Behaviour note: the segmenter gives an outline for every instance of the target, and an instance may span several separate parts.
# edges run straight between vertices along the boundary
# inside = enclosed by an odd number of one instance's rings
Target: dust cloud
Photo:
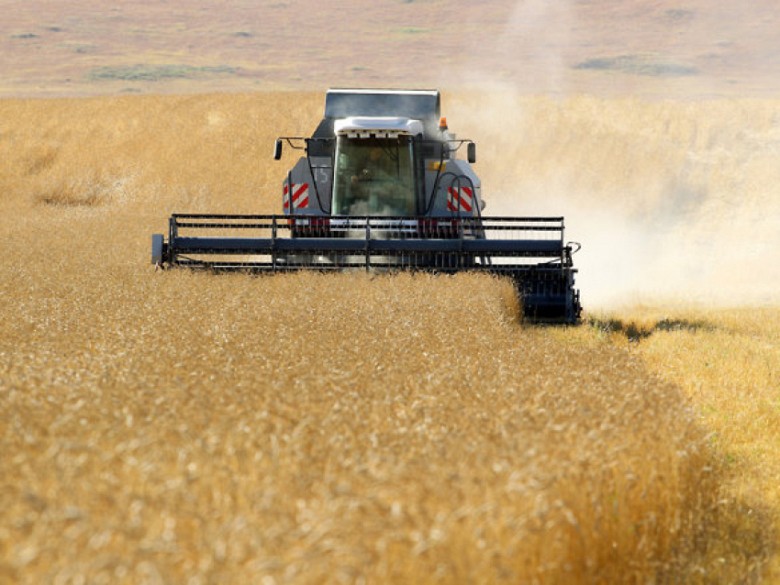
[[[482,179],[487,215],[508,216],[553,215],[566,217],[566,238],[583,244],[575,259],[583,301],[587,309],[609,308],[617,305],[671,301],[711,305],[778,304],[780,295],[780,101],[753,100],[647,101],[636,98],[565,97],[532,97],[505,90],[444,101],[455,131],[478,142],[477,171]]]
[[[766,33],[765,14],[757,8],[740,15],[704,2],[691,3],[684,11],[666,2],[641,7],[524,0],[516,2],[505,27],[489,47],[497,65],[489,70],[464,61],[457,76],[476,91],[445,95],[443,106],[453,131],[478,143],[476,171],[482,180],[487,215],[549,215],[566,217],[566,238],[583,244],[575,259],[584,306],[590,309],[627,304],[675,301],[714,305],[779,304],[780,296],[780,99],[744,96],[768,95],[760,87],[771,88],[770,63],[745,65],[726,40],[755,25]],[[590,58],[618,55],[636,66],[627,70],[591,69],[576,66]],[[702,61],[701,54],[712,49],[714,58]],[[758,36],[754,55],[762,55]],[[747,79],[749,71],[765,73]],[[767,46],[777,46],[766,34]]]

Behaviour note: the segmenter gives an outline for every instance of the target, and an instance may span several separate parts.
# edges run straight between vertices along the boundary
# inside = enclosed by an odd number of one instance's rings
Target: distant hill
[[[477,4],[463,0],[381,0],[367,4],[353,0],[280,0],[260,3],[242,0],[220,5],[177,0],[108,4],[95,0],[61,3],[13,0],[4,3],[4,16],[0,24],[0,96],[40,96],[302,89],[320,90],[328,86],[434,86],[454,90],[509,86],[524,93],[626,95],[655,97],[774,96],[780,91],[780,14],[772,2],[714,3],[705,1],[639,0],[617,3],[606,0],[539,1],[490,0]]]

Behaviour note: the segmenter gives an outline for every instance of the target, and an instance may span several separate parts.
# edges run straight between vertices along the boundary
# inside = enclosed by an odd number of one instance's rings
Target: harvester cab
[[[538,321],[576,323],[581,313],[579,291],[575,289],[572,255],[579,245],[564,242],[563,217],[485,217],[480,181],[471,166],[477,161],[475,144],[451,134],[441,113],[439,91],[332,89],[326,93],[325,115],[310,137],[282,137],[276,140],[274,159],[281,160],[285,145],[303,153],[281,182],[283,215],[225,215],[175,214],[170,218],[168,240],[156,233],[152,241],[152,260],[154,264],[277,272],[300,270],[420,270],[447,273],[478,270],[512,278],[521,297],[526,317]]]
[[[284,144],[306,151],[288,175],[283,186],[285,214],[295,215],[303,213],[309,215],[450,217],[455,214],[461,217],[474,217],[484,208],[480,193],[480,182],[470,166],[476,159],[475,145],[472,141],[458,140],[448,130],[445,119],[440,116],[440,96],[438,91],[336,90],[326,93],[325,116],[311,138],[285,137],[277,139],[275,158],[280,159]],[[464,143],[467,151],[467,162],[457,157]]]
[[[359,216],[371,215],[384,216],[415,215],[420,213],[421,189],[415,173],[416,151],[414,137],[422,132],[419,122],[401,118],[372,119],[366,118],[349,118],[337,122],[334,126],[336,137],[333,190],[331,210],[334,215]]]

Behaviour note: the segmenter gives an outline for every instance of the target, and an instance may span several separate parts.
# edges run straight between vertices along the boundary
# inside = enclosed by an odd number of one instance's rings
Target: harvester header
[[[539,321],[577,322],[580,314],[579,292],[575,288],[572,255],[579,246],[565,242],[563,217],[483,217],[482,184],[471,166],[476,162],[476,144],[451,134],[441,114],[441,95],[435,90],[330,89],[325,96],[325,115],[310,137],[283,136],[277,139],[273,157],[280,161],[285,145],[304,152],[281,182],[282,215],[211,215],[175,214],[170,218],[168,240],[161,235],[153,235],[152,260],[155,264],[276,272],[303,270],[420,270],[446,273],[481,271],[505,276],[514,280],[527,317]]]

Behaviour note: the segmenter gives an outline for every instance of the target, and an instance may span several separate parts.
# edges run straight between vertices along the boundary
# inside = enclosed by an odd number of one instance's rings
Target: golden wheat
[[[155,273],[149,264],[149,233],[165,229],[165,218],[173,211],[276,212],[285,167],[266,162],[276,133],[307,134],[317,121],[321,95],[257,95],[0,102],[0,153],[8,163],[0,169],[3,259],[0,272],[0,446],[0,579],[12,582],[486,582],[646,582],[655,580],[719,582],[721,568],[710,551],[730,537],[712,529],[728,507],[718,501],[730,474],[719,465],[720,445],[712,446],[705,423],[678,387],[650,373],[641,358],[596,328],[554,329],[523,327],[511,284],[485,276],[365,275],[216,276],[176,271]],[[756,551],[724,546],[733,575],[743,578],[761,564],[766,540],[762,526]]]

